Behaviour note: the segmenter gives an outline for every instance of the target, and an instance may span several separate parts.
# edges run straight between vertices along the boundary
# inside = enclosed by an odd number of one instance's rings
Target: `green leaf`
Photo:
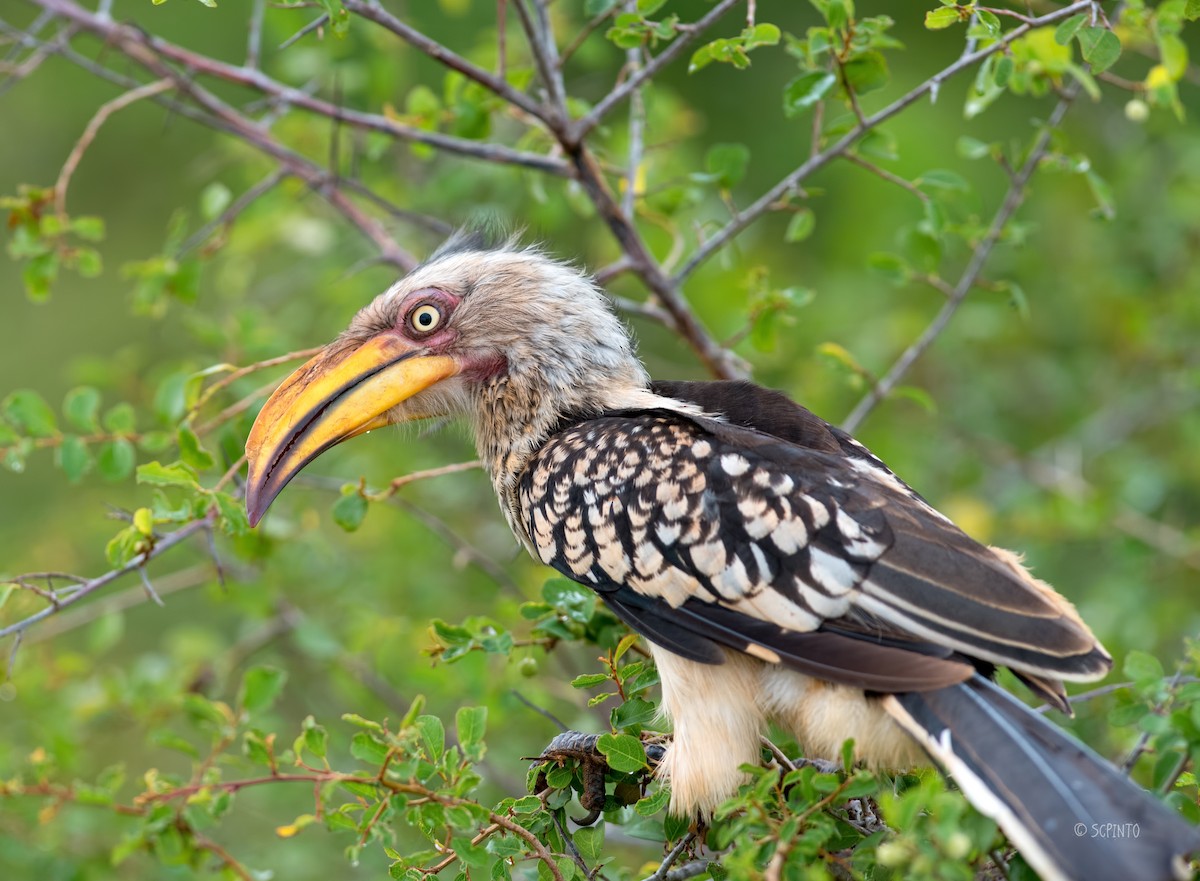
[[[212,500],[216,503],[219,516],[219,526],[227,534],[233,536],[245,535],[249,530],[249,525],[245,508],[240,500],[225,492],[216,491],[211,494]]]
[[[1112,66],[1119,58],[1122,48],[1120,41],[1112,31],[1102,27],[1088,27],[1081,29],[1078,33],[1078,38],[1084,59],[1091,65],[1092,73],[1100,73]]]
[[[1012,76],[1015,66],[1012,58],[1006,55],[1000,57],[997,61],[994,70],[993,81],[996,87],[1002,89],[1007,87]]]
[[[804,114],[824,98],[837,82],[836,75],[831,72],[814,71],[802,75],[790,82],[784,90],[783,101],[785,115],[790,118]]]
[[[189,488],[198,488],[199,484],[197,476],[193,469],[181,462],[164,465],[157,461],[153,461],[137,467],[137,482],[157,486],[177,486]]]
[[[440,761],[445,751],[445,730],[441,719],[432,715],[420,715],[414,720],[413,724],[421,735],[422,741],[428,755],[435,763]]]
[[[636,813],[641,816],[651,816],[665,810],[670,800],[670,789],[660,786],[655,792],[639,800],[634,807]]]
[[[212,182],[202,192],[200,199],[201,214],[205,220],[211,221],[219,217],[232,201],[232,194],[229,188],[220,182]]]
[[[605,833],[604,823],[598,823],[590,827],[581,827],[577,829],[572,837],[576,847],[584,860],[588,862],[594,862],[602,857]]]
[[[98,473],[108,481],[118,481],[127,478],[133,471],[136,460],[136,454],[133,445],[127,440],[121,438],[102,444],[97,454],[96,461]]]
[[[924,24],[927,29],[935,30],[948,28],[962,20],[959,7],[955,6],[944,6],[934,10],[928,11],[925,16]]]
[[[1157,658],[1145,652],[1135,650],[1128,653],[1124,662],[1123,669],[1125,676],[1140,684],[1161,680],[1164,675],[1163,667]]]
[[[1089,19],[1088,14],[1082,13],[1071,17],[1061,22],[1055,31],[1054,37],[1056,42],[1060,45],[1065,46],[1069,44],[1083,26]]]
[[[367,499],[359,493],[357,487],[353,485],[347,485],[342,489],[343,494],[332,507],[332,516],[335,523],[347,532],[355,531],[360,527],[368,508]]]
[[[105,236],[105,223],[102,217],[91,216],[75,217],[71,222],[71,230],[81,238],[88,241],[102,241]]]
[[[881,88],[887,84],[889,74],[886,60],[880,52],[874,51],[869,51],[852,58],[843,65],[843,70],[846,80],[856,94],[862,95]]]
[[[303,741],[304,748],[317,757],[324,758],[327,753],[328,736],[325,727],[316,724],[311,714],[304,720]]]
[[[342,720],[363,729],[382,733],[384,730],[383,726],[378,722],[367,719],[357,714],[351,713],[346,713],[341,716]]]
[[[895,284],[905,284],[911,277],[912,271],[908,264],[899,256],[891,253],[879,252],[870,255],[867,261],[870,268],[886,277]]]
[[[485,733],[488,712],[487,707],[462,707],[457,710],[455,722],[458,739],[465,755],[474,761],[478,761],[483,758],[484,748],[483,738]]]
[[[76,269],[83,278],[96,278],[103,272],[103,261],[99,252],[91,248],[81,248],[76,251],[74,256]]]
[[[790,243],[800,242],[808,238],[815,228],[815,214],[809,207],[803,207],[794,214],[789,222],[785,235],[785,240]]]
[[[992,155],[992,145],[983,141],[967,136],[960,136],[956,142],[956,152],[963,158],[970,160],[978,160]]]
[[[747,167],[750,163],[750,150],[743,144],[714,144],[703,159],[705,167],[721,188],[727,190],[733,188],[745,176]]]
[[[574,678],[571,683],[572,687],[577,688],[587,688],[609,681],[609,675],[602,673],[594,673],[590,674],[582,674]]]
[[[390,748],[363,730],[355,734],[351,740],[350,751],[352,756],[360,761],[370,764],[380,765],[386,759]]]
[[[69,391],[64,398],[63,412],[68,421],[79,430],[86,432],[97,432],[100,428],[99,422],[97,418],[101,401],[100,392],[94,388],[86,386],[80,386]]]
[[[623,729],[644,725],[652,721],[658,714],[657,706],[651,702],[640,698],[634,697],[612,710],[610,716],[611,723],[614,728]]]
[[[1186,45],[1177,34],[1159,34],[1158,43],[1162,63],[1171,78],[1176,81],[1180,80],[1186,72],[1188,64],[1188,50]]]
[[[742,38],[743,45],[748,50],[763,46],[772,46],[778,44],[782,35],[779,27],[771,23],[763,22],[743,31]]]
[[[90,470],[94,463],[91,453],[83,439],[74,435],[65,436],[58,452],[59,462],[70,483],[76,483]]]
[[[1115,198],[1110,184],[1090,167],[1085,173],[1085,178],[1092,194],[1097,204],[1097,209],[1100,215],[1107,220],[1113,219],[1116,215]]]
[[[343,6],[341,0],[319,0],[320,4],[329,15],[332,32],[339,38],[344,38],[348,33],[350,16]]]
[[[179,449],[181,462],[197,471],[202,471],[212,467],[214,463],[214,458],[200,443],[198,438],[189,426],[182,425],[177,432],[177,441]]]
[[[59,255],[54,250],[31,257],[23,269],[22,276],[28,298],[32,301],[39,302],[45,301],[49,297],[50,289],[58,274],[60,263]]]
[[[32,437],[51,437],[58,434],[56,419],[53,411],[40,394],[32,390],[16,390],[6,397],[0,406],[0,410],[7,421],[20,431]]]
[[[253,713],[271,708],[281,693],[287,678],[286,670],[268,666],[255,666],[247,670],[243,677],[238,698],[239,706],[248,713]]]
[[[104,427],[109,431],[115,434],[131,434],[135,432],[136,426],[136,414],[131,404],[124,402],[116,405],[107,412],[103,418]]]
[[[645,752],[641,742],[637,737],[627,734],[603,734],[597,739],[596,747],[606,758],[608,766],[614,771],[621,773],[630,773],[647,768]]]

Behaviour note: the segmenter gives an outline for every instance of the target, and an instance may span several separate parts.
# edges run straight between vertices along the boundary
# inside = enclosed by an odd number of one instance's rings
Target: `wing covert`
[[[612,414],[581,422],[552,437],[530,462],[517,490],[525,528],[542,561],[600,592],[627,622],[664,646],[697,660],[711,657],[711,643],[725,645],[831,679],[862,683],[873,676],[893,682],[940,676],[959,682],[969,670],[963,655],[1044,677],[1084,678],[1098,672],[1107,657],[1064,600],[1009,561],[970,539],[903,485],[876,478],[853,457],[803,446],[735,425],[663,410]],[[903,657],[925,658],[926,670],[883,675]],[[830,667],[840,667],[845,677],[830,676]]]

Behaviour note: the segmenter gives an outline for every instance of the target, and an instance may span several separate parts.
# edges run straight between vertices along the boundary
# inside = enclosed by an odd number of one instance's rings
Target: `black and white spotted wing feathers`
[[[966,679],[978,663],[1005,665],[1037,677],[1092,678],[1106,669],[1107,657],[1070,609],[929,507],[864,450],[858,456],[807,447],[737,425],[663,410],[613,414],[580,422],[551,437],[530,462],[519,486],[519,502],[531,542],[542,560],[569,577],[595,588],[627,623],[664,647],[693,660],[716,661],[715,645],[724,645],[833,681],[881,691],[926,690]]]

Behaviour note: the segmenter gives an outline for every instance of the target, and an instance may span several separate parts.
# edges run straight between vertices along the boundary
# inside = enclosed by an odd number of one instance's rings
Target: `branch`
[[[551,117],[554,121],[553,129],[560,131],[567,118],[566,96],[557,47],[542,5],[538,0],[533,0],[537,17],[536,23],[531,17],[525,0],[513,0],[529,44],[540,77],[545,85],[549,99]]]
[[[770,209],[773,204],[793,190],[805,179],[835,158],[843,154],[866,133],[901,111],[928,93],[934,94],[944,81],[993,54],[1003,50],[1014,41],[1035,28],[1051,24],[1093,7],[1093,0],[1077,0],[1071,4],[1023,24],[1006,33],[1000,40],[981,50],[965,55],[891,104],[862,121],[831,147],[815,154],[744,210],[738,213],[715,235],[703,243],[674,277],[676,282],[682,282],[699,266],[756,219]]]
[[[78,584],[70,595],[64,598],[55,598],[49,606],[23,619],[5,627],[0,627],[0,639],[12,635],[20,635],[34,624],[75,604],[123,576],[139,569],[149,562],[199,532],[211,529],[215,521],[215,515],[211,512],[203,518],[191,522],[170,533],[156,539],[152,548],[137,556],[122,566]]]
[[[947,300],[922,334],[902,354],[883,377],[866,393],[842,424],[844,431],[853,433],[873,408],[891,392],[915,362],[941,334],[975,284],[992,250],[999,240],[1009,220],[1023,201],[1027,185],[1049,146],[1051,138],[1079,91],[1079,83],[1073,82],[1064,92],[1038,136],[1025,162],[1013,177],[1009,189],[988,230],[972,253],[971,258]]]

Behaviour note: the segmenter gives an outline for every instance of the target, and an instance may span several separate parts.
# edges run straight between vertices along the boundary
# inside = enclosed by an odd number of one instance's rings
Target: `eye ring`
[[[427,301],[417,305],[409,312],[407,320],[409,327],[414,333],[422,335],[428,334],[439,328],[444,319],[443,310],[439,304]]]

